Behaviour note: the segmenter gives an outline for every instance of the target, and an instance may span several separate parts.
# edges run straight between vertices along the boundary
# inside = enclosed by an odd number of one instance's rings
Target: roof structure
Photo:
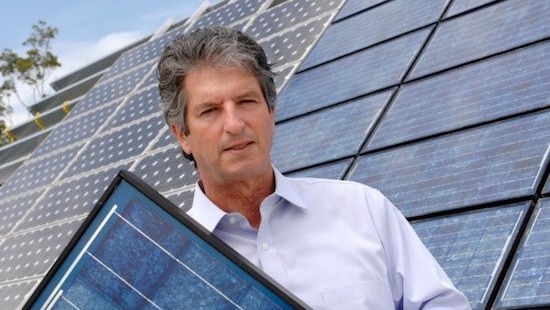
[[[26,138],[0,149],[0,282],[0,309],[21,308],[120,169],[130,170],[183,209],[190,206],[197,174],[191,163],[185,161],[160,112],[155,73],[156,63],[165,43],[181,33],[211,24],[226,25],[245,31],[258,40],[274,65],[279,93],[272,161],[287,175],[347,179],[362,182],[382,191],[398,206],[458,288],[465,293],[474,309],[525,309],[550,305],[550,138],[550,1],[528,0],[471,1],[467,0],[277,0],[271,1],[233,0],[202,8],[191,17],[105,60],[100,71],[85,68],[59,83],[57,97],[34,106],[51,117],[52,128],[45,131],[21,130]],[[66,115],[60,102],[69,99],[71,111]],[[69,92],[75,85],[82,85],[80,91]]]

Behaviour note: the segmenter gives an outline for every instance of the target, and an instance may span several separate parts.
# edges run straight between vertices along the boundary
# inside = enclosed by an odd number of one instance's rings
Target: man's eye
[[[201,115],[206,115],[212,113],[214,110],[214,108],[208,108],[210,109],[206,109],[202,111],[201,111],[200,115],[203,116]]]

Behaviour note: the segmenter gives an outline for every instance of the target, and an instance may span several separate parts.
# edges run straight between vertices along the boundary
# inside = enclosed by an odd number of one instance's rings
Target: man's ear
[[[192,154],[191,148],[189,144],[187,135],[182,131],[180,127],[175,124],[171,124],[170,128],[172,132],[178,141],[184,152],[188,154]]]

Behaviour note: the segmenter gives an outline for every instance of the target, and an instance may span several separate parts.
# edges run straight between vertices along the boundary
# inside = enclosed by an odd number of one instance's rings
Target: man
[[[405,219],[381,193],[365,185],[347,181],[285,178],[271,163],[270,152],[275,128],[274,121],[276,92],[272,72],[262,48],[250,38],[240,32],[220,27],[211,27],[180,36],[166,46],[158,65],[159,88],[164,114],[186,157],[194,161],[200,176],[189,215],[315,309],[470,309],[469,304],[464,295],[456,290],[444,272],[421,242]]]

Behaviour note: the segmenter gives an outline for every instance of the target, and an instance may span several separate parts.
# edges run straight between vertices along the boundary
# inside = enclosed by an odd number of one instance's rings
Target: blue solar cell
[[[169,272],[179,267],[175,260],[167,254],[176,255],[185,248],[188,241],[181,236],[175,233],[174,228],[170,227],[168,223],[134,203],[129,208],[125,208],[122,215],[117,213],[118,218],[114,218],[98,244],[87,253],[90,257],[86,258],[81,276],[89,291],[103,291],[112,302],[125,309],[137,309],[145,296],[152,297]],[[117,253],[123,253],[126,255],[112,255]],[[113,273],[108,271],[113,269]]]
[[[159,133],[162,128],[166,127],[164,120],[157,116],[118,130],[112,131],[95,139],[89,143],[75,161],[62,176],[66,178],[88,171],[121,161],[129,161],[132,157],[140,154],[151,142]]]
[[[243,20],[234,24],[232,24],[231,28],[238,30],[242,32],[244,32],[245,28],[250,22],[250,20],[246,19]]]
[[[538,305],[550,305],[550,198],[539,200],[533,216],[534,220],[528,230],[528,237],[524,239],[515,259],[512,264],[511,268],[500,295],[497,299],[497,307],[530,307]]]
[[[165,197],[169,200],[175,205],[177,206],[184,211],[186,211],[192,207],[192,203],[194,195],[194,187],[190,187],[192,188],[188,188],[170,193],[169,194],[165,194]]]
[[[464,127],[547,106],[550,95],[550,43],[547,42],[495,58],[488,61],[465,67],[419,82],[405,85],[397,96],[368,145],[369,150]]]
[[[158,57],[159,57],[166,43],[176,37],[179,33],[183,32],[182,27],[171,30],[171,31],[156,39],[142,44],[126,52],[118,58],[116,62],[103,74],[101,81],[111,78],[124,72],[141,65]]]
[[[36,202],[33,208],[28,210],[23,220],[17,228],[18,231],[40,226],[79,216],[84,217],[89,213],[120,169],[129,169],[130,163],[115,166],[108,169],[86,175],[80,178],[71,180],[58,182],[52,185],[40,200]]]
[[[157,73],[156,70],[154,70],[148,74],[143,84],[143,88],[147,88],[152,86],[157,87],[158,85]]]
[[[135,93],[124,102],[121,107],[117,109],[116,113],[109,121],[107,128],[112,128],[128,124],[128,123],[147,116],[157,113],[161,113],[160,102],[160,98],[157,87],[151,87],[142,91]]]
[[[379,94],[344,104],[277,125],[272,154],[274,164],[283,172],[289,171],[339,158],[356,154],[372,125],[373,121],[389,98],[390,91]]]
[[[13,234],[6,238],[0,246],[0,283],[8,283],[18,279],[26,279],[43,276],[53,264],[69,241],[72,236],[81,225],[83,219],[75,219],[55,225],[37,228],[31,231]]]
[[[416,67],[412,73],[411,78],[419,77],[434,72],[462,64],[466,62],[495,54],[528,43],[548,37],[550,33],[550,23],[546,22],[550,14],[550,1],[526,0],[508,0],[463,16],[441,23],[433,38],[422,55]]]
[[[153,150],[162,148],[170,145],[175,146],[179,146],[179,144],[174,136],[168,126],[165,126],[165,128],[160,130],[162,130],[162,132],[158,138],[158,141],[156,141],[152,148]]]
[[[192,29],[197,29],[212,25],[217,25],[226,26],[239,21],[250,16],[258,11],[264,4],[264,2],[255,0],[236,0],[238,1],[233,1],[201,16],[199,20],[193,25]]]
[[[34,151],[33,156],[40,156],[67,146],[74,144],[82,144],[98,130],[112,114],[119,103],[113,103],[99,108],[88,113],[68,118],[66,122],[60,123],[38,148]]]
[[[401,147],[366,155],[360,158],[350,178],[365,183],[381,190],[408,216],[425,214],[431,212],[445,210],[534,194],[542,173],[541,165],[544,160],[550,134],[550,111],[513,119]]]
[[[5,284],[0,284],[0,295],[3,299],[1,304],[3,308],[8,309],[21,309],[25,301],[26,297],[22,292],[31,292],[38,284],[39,280],[33,279],[34,280],[29,280],[17,282],[9,282]]]
[[[16,197],[8,197],[5,199],[0,200],[0,236],[8,234],[14,227],[23,217],[27,213],[30,208],[35,202],[38,197],[42,194],[43,190],[37,190],[39,191],[28,192],[23,195]]]
[[[336,179],[342,179],[345,172],[352,163],[352,159],[347,159],[331,163],[322,165],[307,169],[289,173],[286,175],[293,177],[311,177],[315,178]]]
[[[142,159],[131,171],[142,179],[153,188],[162,193],[186,186],[195,183],[198,179],[198,174],[193,163],[184,158],[180,146],[166,149],[162,151],[150,154]]]
[[[495,1],[496,0],[455,0],[446,15],[447,16],[453,16],[467,11],[478,7]]]
[[[292,65],[287,67],[274,69],[275,74],[275,82],[276,88],[278,92],[278,94],[285,85],[286,85],[287,81],[291,79],[292,75],[291,75],[294,71],[297,65]]]
[[[411,2],[407,0],[394,0],[355,16],[334,24],[329,27],[313,50],[308,56],[300,68],[302,70],[356,51],[401,34],[437,21],[443,11],[447,0],[424,0]]]
[[[302,58],[306,52],[313,44],[320,35],[324,29],[329,20],[328,15],[319,19],[315,19],[293,30],[276,35],[265,41],[260,41],[270,62],[275,66],[283,66],[296,61]]]
[[[71,113],[72,116],[82,113],[85,113],[94,108],[100,105],[110,102],[130,93],[130,91],[136,87],[140,81],[142,81],[147,74],[152,69],[153,65],[149,64],[150,65],[144,65],[136,69],[118,76],[112,80],[108,80],[96,85],[88,92],[83,100],[77,104]]]
[[[336,17],[335,20],[339,20],[349,16],[357,13],[368,8],[386,1],[387,0],[347,0],[345,4],[341,10]]]
[[[296,74],[279,98],[277,108],[277,119],[281,120],[363,95],[376,90],[398,84],[427,36],[428,30],[423,30],[399,38],[382,45],[356,53],[341,59]]]
[[[8,181],[5,185],[2,186],[2,197],[14,196],[22,193],[26,191],[33,190],[52,183],[74,158],[82,146],[78,145],[56,153],[53,152],[47,155],[34,159],[27,160]]]
[[[462,291],[468,298],[473,309],[482,309],[499,274],[496,271],[502,268],[502,264],[510,250],[511,242],[518,234],[518,230],[524,218],[529,203],[524,203],[518,205],[501,207],[484,210],[480,210],[442,218],[435,218],[411,223],[416,232],[458,289]]]
[[[257,17],[248,28],[246,32],[255,39],[265,38],[273,34],[287,29],[292,26],[308,20],[322,14],[334,10],[339,7],[343,0],[323,0],[313,1],[307,0],[305,1],[287,1],[268,10]]]

